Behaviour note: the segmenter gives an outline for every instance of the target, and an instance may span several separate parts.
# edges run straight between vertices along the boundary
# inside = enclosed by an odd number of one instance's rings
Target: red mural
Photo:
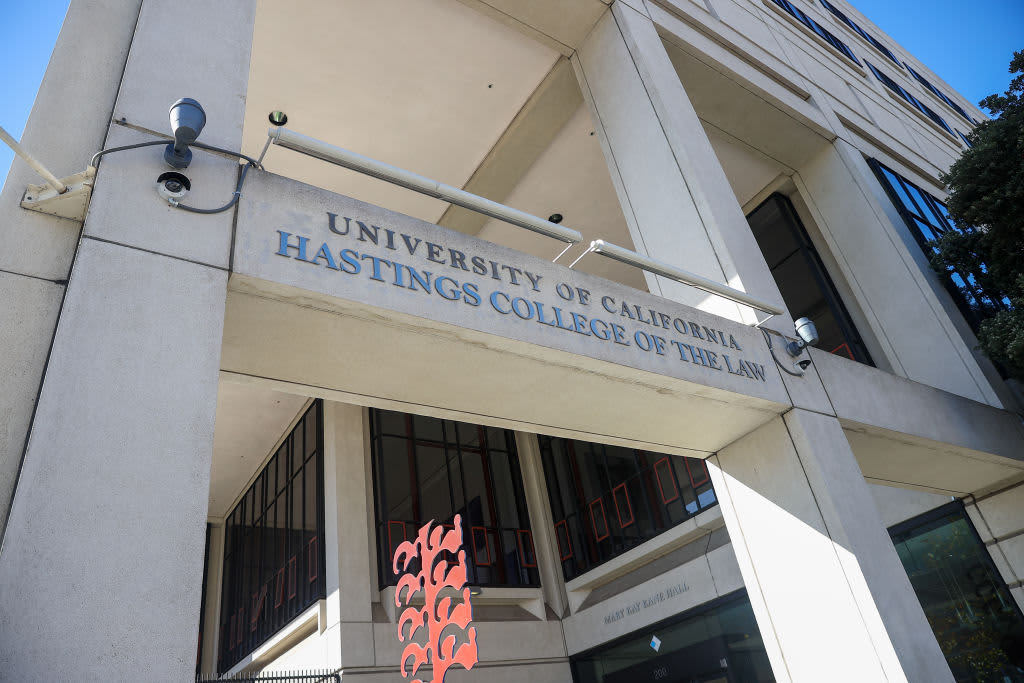
[[[463,545],[461,517],[456,514],[453,528],[429,522],[421,528],[414,540],[401,542],[395,551],[393,566],[395,574],[400,574],[395,595],[396,608],[406,606],[398,620],[398,637],[401,642],[408,642],[402,653],[401,668],[403,677],[415,676],[422,665],[429,664],[432,668],[433,677],[429,683],[443,683],[447,670],[456,663],[471,670],[478,660],[476,629],[470,626],[472,615],[469,589],[466,585],[467,570],[466,555]],[[409,605],[413,597],[422,591],[424,603],[422,608]],[[464,641],[457,645],[459,629],[464,633]],[[419,571],[408,570],[419,559]],[[410,683],[425,683],[421,678],[415,678]],[[452,594],[462,600],[453,605]],[[407,671],[407,662],[412,658],[411,671]],[[407,624],[411,625],[408,634],[403,633]],[[442,592],[449,593],[438,600]]]

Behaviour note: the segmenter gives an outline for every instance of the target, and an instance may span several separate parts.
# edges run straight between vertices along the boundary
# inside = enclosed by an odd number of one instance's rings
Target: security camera
[[[813,346],[817,344],[819,340],[818,333],[814,324],[810,319],[803,317],[795,321],[795,330],[806,346]]]
[[[787,352],[793,357],[799,356],[807,346],[812,346],[817,344],[819,339],[816,327],[812,321],[806,317],[802,317],[795,322],[795,328],[796,334],[800,337],[800,341],[791,341],[786,346]],[[801,365],[803,369],[807,365]],[[807,364],[811,363],[808,359]]]
[[[178,199],[184,196],[190,189],[190,182],[188,178],[182,174],[175,172],[166,172],[159,176],[156,183],[156,187],[158,195],[172,205],[176,204]]]
[[[200,104],[192,98],[181,98],[170,107],[169,116],[171,129],[174,136],[174,142],[167,145],[164,152],[164,158],[167,164],[174,168],[183,169],[188,167],[192,159],[192,153],[189,147],[198,137],[204,128],[206,121],[206,115]]]

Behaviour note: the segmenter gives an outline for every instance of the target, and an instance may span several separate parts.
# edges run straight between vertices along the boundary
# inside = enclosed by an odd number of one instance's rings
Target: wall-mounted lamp
[[[189,147],[198,137],[204,128],[206,121],[206,115],[200,104],[192,98],[181,98],[170,107],[169,116],[171,129],[174,136],[174,142],[167,145],[164,152],[164,160],[173,168],[183,169],[188,167],[192,159],[192,153]]]

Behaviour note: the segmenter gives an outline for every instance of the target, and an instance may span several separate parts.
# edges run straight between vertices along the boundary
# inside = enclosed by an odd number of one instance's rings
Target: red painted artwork
[[[398,639],[407,643],[402,653],[401,670],[403,677],[415,676],[422,666],[429,664],[432,669],[431,683],[443,683],[447,670],[457,663],[469,671],[478,662],[477,630],[470,626],[472,619],[470,590],[466,585],[467,571],[466,554],[463,545],[461,517],[455,515],[453,528],[446,528],[431,521],[422,527],[414,540],[401,542],[395,551],[393,566],[395,574],[400,574],[395,595],[396,608],[405,606],[398,620]],[[419,592],[423,593],[423,607],[411,606],[411,601]],[[409,571],[417,559],[419,571]],[[420,678],[414,678],[410,683],[427,683]],[[452,595],[462,599],[453,604]],[[412,659],[411,670],[407,670],[407,663]],[[407,623],[410,631],[404,633]]]

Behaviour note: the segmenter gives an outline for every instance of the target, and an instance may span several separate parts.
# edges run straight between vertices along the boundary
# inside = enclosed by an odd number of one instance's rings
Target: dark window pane
[[[891,532],[899,556],[956,680],[961,681],[1024,681],[1020,648],[1024,640],[1024,619],[959,502],[896,526]]]
[[[539,445],[555,527],[554,531],[565,578],[569,580],[682,522],[714,501],[712,492],[705,505],[701,505],[684,468],[682,478],[677,478],[676,469],[685,467],[685,458],[540,435]],[[712,489],[701,462],[695,460],[695,478],[702,491]]]
[[[281,448],[268,462],[227,519],[222,597],[221,640],[218,664],[220,670],[227,670],[323,595],[323,555],[321,547],[319,478],[322,467],[321,457],[314,457],[302,468],[301,451],[292,463],[298,462],[295,478],[290,477],[289,447],[295,443],[294,434],[305,431],[310,423],[314,429],[309,435],[310,443],[317,444],[319,403],[314,403]]]
[[[808,235],[788,198],[780,194],[773,194],[746,217],[786,304],[793,318],[808,317],[818,326],[821,348],[872,365],[870,356],[852,320]],[[783,251],[778,248],[779,243],[787,245]]]
[[[420,446],[416,450],[416,455],[420,508],[420,517],[418,521],[423,524],[430,520],[445,522],[453,515],[448,475],[446,466],[444,449],[440,447]]]
[[[390,569],[394,549],[401,540],[414,537],[419,526],[431,521],[448,524],[457,513],[462,518],[463,542],[467,557],[467,575],[469,583],[483,585],[539,585],[539,571],[519,548],[517,533],[524,531],[529,534],[519,466],[511,433],[504,430],[422,416],[386,414],[382,411],[371,411],[371,425],[378,519],[377,524],[379,580],[381,586],[393,585],[397,578]],[[413,425],[414,439],[404,439],[386,435],[388,430],[397,431],[401,422]]]

